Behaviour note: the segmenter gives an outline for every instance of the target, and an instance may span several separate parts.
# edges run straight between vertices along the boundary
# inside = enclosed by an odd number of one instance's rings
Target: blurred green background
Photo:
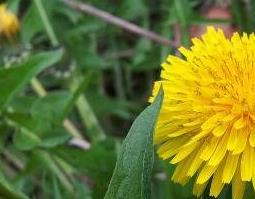
[[[255,27],[255,0],[234,0],[230,1],[216,0],[89,0],[79,1],[105,11],[153,32],[171,41],[173,45],[164,45],[105,22],[97,17],[76,10],[59,0],[9,0],[1,2],[6,2],[10,10],[17,15],[20,21],[20,30],[14,38],[8,39],[1,37],[0,54],[1,59],[0,84],[0,107],[1,115],[0,126],[1,130],[0,139],[0,191],[3,198],[29,198],[44,199],[48,198],[61,199],[102,199],[108,187],[122,142],[136,116],[148,105],[148,101],[154,81],[159,78],[160,65],[166,58],[168,54],[178,54],[176,46],[191,46],[190,39],[203,33],[207,25],[221,26],[229,37],[233,31],[253,32]],[[152,199],[192,199],[192,182],[184,187],[171,183],[170,177],[174,167],[165,162],[158,160],[156,156],[152,178]],[[227,187],[220,198],[231,198],[231,191]],[[201,198],[209,198],[207,191]]]

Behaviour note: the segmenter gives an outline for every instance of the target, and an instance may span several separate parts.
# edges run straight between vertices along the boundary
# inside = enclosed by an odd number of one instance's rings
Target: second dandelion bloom
[[[18,32],[19,28],[19,23],[18,19],[15,14],[8,10],[6,4],[0,4],[0,35],[4,36],[9,39],[10,39]]]
[[[218,197],[225,184],[232,184],[232,195],[234,199],[242,199],[244,192],[246,183],[252,181],[255,188],[255,66],[255,34],[250,35],[234,33],[231,39],[227,39],[222,31],[209,27],[201,39],[194,38],[192,47],[188,49],[182,47],[178,50],[184,55],[185,60],[174,56],[169,56],[166,62],[162,64],[161,80],[155,83],[153,93],[152,102],[161,84],[164,91],[164,99],[156,127],[154,138],[154,143],[159,146],[158,153],[161,158],[177,165],[172,178],[174,182],[185,184],[191,177],[196,176],[193,192],[199,197],[210,182],[210,196]]]

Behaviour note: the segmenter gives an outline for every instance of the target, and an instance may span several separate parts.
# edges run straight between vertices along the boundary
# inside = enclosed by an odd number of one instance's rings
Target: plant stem
[[[8,158],[15,166],[16,167],[21,170],[24,169],[24,165],[23,161],[19,159],[10,151],[6,149],[3,151],[3,153],[7,158],[8,156]]]
[[[64,3],[74,9],[81,12],[97,17],[101,19],[106,22],[122,28],[128,31],[144,37],[146,37],[151,40],[160,44],[168,46],[176,46],[176,44],[168,39],[161,36],[156,33],[146,29],[139,27],[139,26],[122,19],[116,16],[109,14],[109,13],[92,6],[85,3],[83,3],[73,0],[60,0]]]
[[[31,81],[31,84],[33,88],[39,96],[43,97],[47,95],[47,92],[40,82],[39,82],[37,78],[33,78]]]
[[[46,31],[51,42],[54,47],[59,45],[59,42],[53,29],[48,17],[45,9],[43,5],[41,0],[34,0],[36,6],[40,15],[42,21]]]
[[[88,129],[89,137],[91,138],[92,142],[97,142],[105,139],[105,135],[101,127],[98,122],[98,121],[93,112],[85,96],[86,95],[81,95],[77,100],[76,104],[80,115],[84,124],[85,124]]]
[[[93,142],[97,142],[105,139],[105,134],[100,124],[86,97],[84,94],[80,94],[76,102],[76,106],[78,110],[79,114],[84,125],[85,125],[88,130],[88,136],[92,141]],[[81,79],[80,74],[77,74],[76,78],[72,81],[71,86],[71,90],[75,90],[80,83]]]

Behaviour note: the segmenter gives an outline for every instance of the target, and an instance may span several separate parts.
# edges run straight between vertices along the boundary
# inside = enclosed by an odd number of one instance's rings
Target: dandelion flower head
[[[13,37],[17,32],[19,29],[19,22],[16,16],[12,12],[7,9],[6,4],[0,4],[0,35],[4,36],[9,39]]]
[[[184,185],[191,177],[195,176],[195,181],[193,193],[198,196],[202,194],[207,185],[210,186],[210,196],[218,197],[225,184],[232,184],[232,195],[234,199],[242,199],[244,192],[246,183],[252,181],[255,188],[255,36],[253,33],[249,35],[245,33],[241,35],[234,33],[230,40],[226,38],[222,30],[208,27],[206,33],[200,38],[192,38],[193,45],[188,49],[182,47],[178,49],[185,58],[183,59],[170,55],[162,65],[161,80],[155,83],[152,96],[150,101],[154,100],[160,86],[162,86],[164,91],[164,100],[160,112],[155,130],[154,143],[159,146],[158,151],[159,156],[165,160],[169,160],[171,164],[176,164],[176,168],[172,178],[173,181]]]

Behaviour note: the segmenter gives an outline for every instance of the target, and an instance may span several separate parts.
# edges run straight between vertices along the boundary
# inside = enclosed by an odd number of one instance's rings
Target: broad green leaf
[[[30,113],[31,111],[32,116],[36,118],[40,118],[45,121],[51,122],[53,124],[60,124],[60,123],[64,118],[65,109],[68,104],[72,97],[70,93],[69,92],[61,91],[57,92],[51,93],[46,96],[35,101],[31,106]]]
[[[20,0],[9,0],[7,1],[8,9],[9,9],[17,15],[18,8],[19,6]]]
[[[13,188],[10,184],[5,178],[3,174],[1,172],[0,174],[0,198],[7,199],[29,199],[29,198],[19,191],[17,191],[14,187]]]
[[[121,151],[118,159],[116,165],[113,176],[110,183],[108,190],[105,196],[105,199],[142,199],[149,199],[151,190],[151,174],[153,166],[154,159],[153,148],[153,142],[152,140],[154,128],[163,98],[163,92],[161,88],[158,96],[153,104],[144,110],[138,117],[133,124],[126,138],[123,143]]]
[[[14,137],[14,144],[18,149],[23,150],[30,150],[37,146],[41,143],[41,139],[39,137],[28,130],[24,128],[21,128],[20,131],[17,132]]]
[[[30,117],[46,120],[51,123],[54,124],[58,125],[67,117],[69,113],[72,109],[77,99],[82,91],[83,85],[79,85],[79,87],[72,92],[65,91],[61,91],[51,92],[47,95],[43,97],[31,96],[19,96],[9,104],[12,109],[12,113],[29,113]],[[33,125],[32,128],[34,129]]]
[[[55,128],[50,131],[48,131],[44,134],[40,136],[43,141],[40,145],[42,147],[49,148],[66,143],[69,139],[70,141],[71,135],[63,128],[65,127],[58,127],[60,128]]]
[[[70,136],[62,126],[62,121],[65,114],[66,106],[69,106],[69,101],[73,99],[70,94],[66,92],[54,92],[42,98],[34,98],[33,100],[29,98],[30,106],[25,110],[19,107],[20,105],[12,103],[13,112],[7,114],[7,118],[8,124],[18,129],[14,137],[14,143],[17,148],[21,150],[29,150],[33,149],[38,146],[47,148],[56,146],[57,145],[65,143],[70,137]],[[24,98],[22,101],[28,98]]]
[[[32,56],[24,62],[13,67],[8,69],[1,69],[0,72],[0,85],[2,85],[0,88],[1,97],[0,100],[0,112],[1,112],[18,91],[23,88],[23,87],[32,77],[36,75],[44,69],[49,66],[50,66],[55,63],[61,58],[63,51],[61,50],[57,50],[55,51],[39,53],[33,56]]]
[[[30,110],[31,106],[31,104],[33,104],[39,97],[35,95],[23,96],[24,95],[15,97],[15,100],[12,100],[9,105],[13,111],[14,112],[22,113],[27,112]]]
[[[16,131],[13,138],[13,142],[15,147],[20,150],[29,150],[33,149],[38,146],[39,146],[42,141],[38,134],[34,133],[35,130],[37,132],[39,128],[38,127],[41,122],[40,121],[33,118],[29,114],[17,113],[10,113],[8,114],[7,115],[6,120],[9,125],[10,126],[16,129]]]

